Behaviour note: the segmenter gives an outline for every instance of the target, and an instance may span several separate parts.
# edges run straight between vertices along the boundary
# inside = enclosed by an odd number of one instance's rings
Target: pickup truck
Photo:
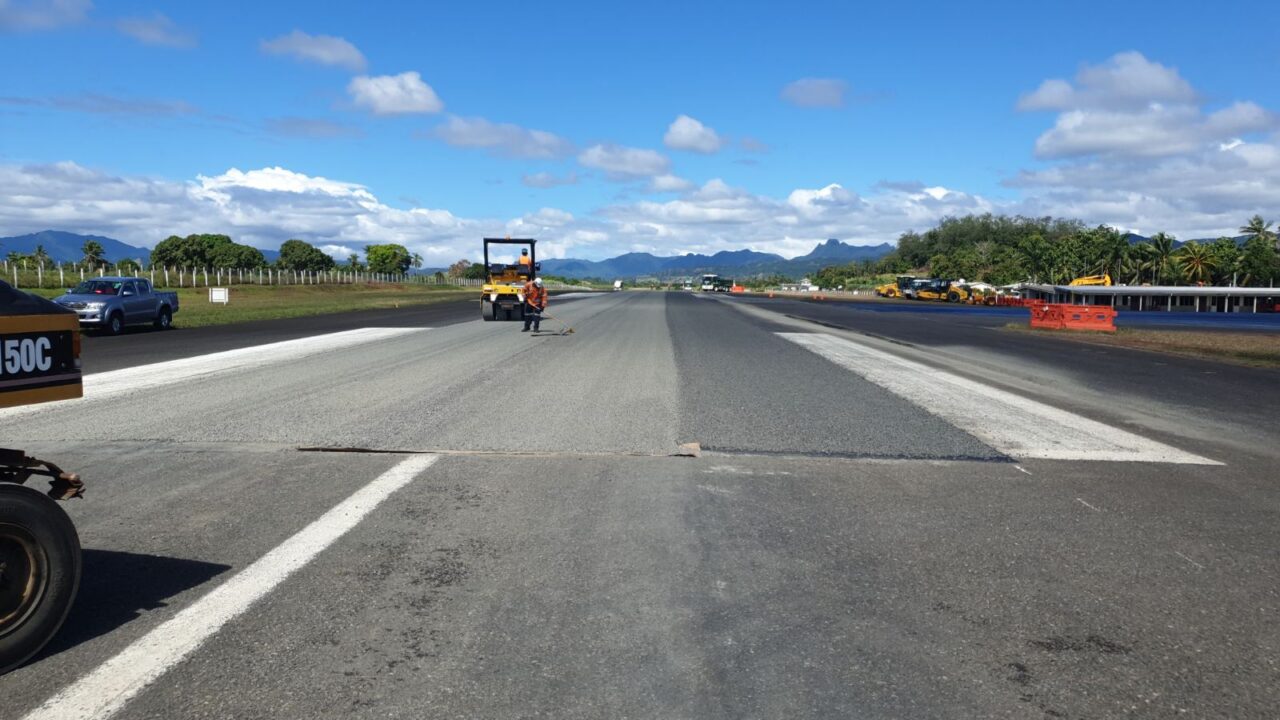
[[[176,292],[156,292],[147,279],[124,277],[100,277],[86,280],[53,301],[76,312],[82,328],[101,328],[113,335],[121,333],[127,325],[150,323],[159,330],[171,328],[173,315],[180,308]]]

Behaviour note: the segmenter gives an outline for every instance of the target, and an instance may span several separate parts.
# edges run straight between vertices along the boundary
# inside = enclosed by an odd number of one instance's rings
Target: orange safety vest
[[[531,265],[531,258],[527,255],[521,255],[518,261],[520,265]]]
[[[539,287],[532,282],[525,283],[524,291],[526,303],[541,310],[545,308],[547,303],[547,292],[545,287]]]

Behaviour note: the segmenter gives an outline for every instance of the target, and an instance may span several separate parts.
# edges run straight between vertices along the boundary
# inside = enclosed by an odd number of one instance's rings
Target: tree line
[[[82,260],[73,264],[94,268],[112,266],[123,272],[158,267],[189,268],[228,268],[246,270],[273,268],[281,270],[312,271],[338,270],[339,264],[334,258],[303,240],[289,239],[280,246],[278,260],[269,264],[261,251],[254,247],[234,242],[229,236],[218,234],[193,234],[185,237],[171,236],[162,241],[150,252],[149,265],[145,265],[136,260],[124,259],[113,263],[106,260],[104,247],[98,241],[88,240],[82,245]],[[387,243],[365,245],[365,262],[361,262],[358,254],[350,254],[342,268],[354,271],[393,274],[406,274],[410,268],[422,268],[424,258],[399,244]],[[32,254],[10,252],[5,258],[11,263],[28,263],[47,267],[55,264],[42,246],[37,246]]]
[[[1271,223],[1256,215],[1239,228],[1243,243],[1230,236],[1204,242],[1193,240],[1180,244],[1173,235],[1161,232],[1135,242],[1130,235],[1104,225],[1089,227],[1080,221],[1048,217],[1038,218],[986,214],[944,219],[938,226],[922,233],[907,231],[900,236],[897,248],[881,259],[826,267],[817,273],[816,282],[824,287],[853,286],[875,275],[906,273],[924,274],[935,277],[984,281],[999,285],[1025,281],[1063,285],[1080,276],[1109,274],[1116,283],[1137,285],[1197,284],[1267,286],[1280,279],[1280,249]]]

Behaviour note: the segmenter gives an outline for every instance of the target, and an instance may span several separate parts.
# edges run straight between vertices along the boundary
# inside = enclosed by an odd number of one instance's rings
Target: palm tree
[[[43,247],[43,245],[37,245],[32,257],[40,265],[45,265],[50,259],[50,257]]]
[[[1190,282],[1206,282],[1211,280],[1216,262],[1209,247],[1190,240],[1174,254],[1174,262],[1180,267],[1185,278]]]
[[[1259,215],[1255,215],[1250,220],[1248,224],[1238,229],[1243,234],[1252,237],[1260,237],[1264,240],[1280,243],[1277,239],[1277,234],[1271,230],[1271,223],[1266,221]],[[1280,244],[1277,244],[1277,250],[1280,250]]]
[[[92,240],[86,240],[82,247],[83,258],[82,262],[91,267],[95,267],[104,263],[104,257],[105,251],[103,247],[99,242]]]
[[[1150,245],[1153,253],[1151,270],[1153,274],[1153,284],[1159,284],[1168,274],[1176,240],[1174,236],[1162,232],[1158,232],[1150,238]]]
[[[1127,248],[1118,267],[1118,274],[1120,278],[1124,278],[1125,284],[1141,284],[1148,273],[1153,269],[1155,252],[1150,242],[1140,242]]]
[[[419,253],[414,253],[411,258],[412,267],[420,269],[423,265],[423,258]]]

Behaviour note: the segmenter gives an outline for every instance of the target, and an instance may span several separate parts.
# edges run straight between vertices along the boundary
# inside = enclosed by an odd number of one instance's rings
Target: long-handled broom
[[[575,330],[561,319],[543,312],[541,317],[544,319],[549,319],[561,324],[562,326],[561,330],[555,334],[562,335],[574,334]]]

